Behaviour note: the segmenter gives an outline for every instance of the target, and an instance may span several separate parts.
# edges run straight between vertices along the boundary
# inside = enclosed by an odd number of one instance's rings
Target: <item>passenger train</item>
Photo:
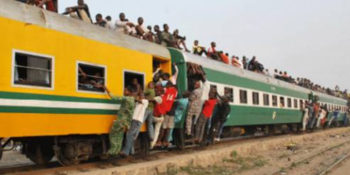
[[[271,77],[236,68],[226,64],[188,53],[172,48],[167,48],[113,31],[14,1],[0,0],[0,26],[2,33],[0,45],[0,139],[4,145],[0,146],[0,154],[10,140],[23,145],[22,153],[37,164],[44,164],[50,161],[54,156],[61,162],[65,164],[75,164],[88,159],[101,156],[107,152],[109,143],[108,134],[113,121],[120,106],[119,102],[110,100],[104,91],[91,87],[84,83],[83,73],[92,78],[97,78],[107,86],[114,95],[122,96],[124,87],[130,84],[132,79],[137,78],[143,85],[151,81],[156,66],[160,66],[163,71],[171,74],[173,62],[179,69],[177,83],[180,93],[190,89],[187,72],[189,64],[198,65],[206,73],[205,94],[212,88],[216,88],[220,95],[230,94],[231,115],[225,125],[224,134],[228,137],[237,136],[260,130],[267,133],[285,127],[299,130],[302,120],[302,107],[309,98],[310,93],[318,97],[321,104],[326,105],[330,111],[340,107],[343,116],[348,109],[346,100],[317,92],[284,82]],[[186,143],[184,135],[184,116],[182,121],[176,124],[174,135],[174,142],[179,148],[183,148]],[[138,143],[140,152],[147,153],[149,149],[146,127],[142,127]],[[208,97],[204,95],[203,100]]]

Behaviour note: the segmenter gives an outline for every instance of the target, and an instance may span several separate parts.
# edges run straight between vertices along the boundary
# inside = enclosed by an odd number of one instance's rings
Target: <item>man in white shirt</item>
[[[125,145],[120,153],[121,156],[128,156],[133,153],[133,148],[134,142],[137,138],[141,127],[144,122],[145,118],[145,113],[149,103],[150,102],[142,97],[141,98],[136,104],[133,115],[131,125],[126,135],[125,141]]]
[[[106,28],[113,30],[115,27],[112,21],[112,20],[111,16],[107,16],[105,19],[106,23]]]
[[[136,32],[135,25],[127,20],[124,13],[120,13],[119,18],[120,19],[116,21],[115,26],[116,31],[123,32],[126,34],[132,35],[136,35]]]

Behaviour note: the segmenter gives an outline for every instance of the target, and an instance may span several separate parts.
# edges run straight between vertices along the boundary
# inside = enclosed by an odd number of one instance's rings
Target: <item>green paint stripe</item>
[[[22,93],[4,92],[0,92],[0,98],[11,99],[30,100],[40,100],[59,101],[78,102],[97,103],[116,104],[116,103],[119,104],[120,102],[121,101],[103,99],[89,98],[76,97],[68,96],[60,96],[52,95],[36,94]]]
[[[0,113],[30,113],[49,114],[102,114],[104,115],[117,114],[118,111],[116,110],[109,110],[89,109],[79,109],[59,108],[51,108],[31,107],[20,107],[4,106],[0,106]]]

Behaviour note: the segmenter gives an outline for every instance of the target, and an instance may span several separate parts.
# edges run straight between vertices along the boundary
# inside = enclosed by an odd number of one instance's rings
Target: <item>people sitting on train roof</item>
[[[155,33],[154,38],[155,43],[160,44],[161,44],[162,37],[162,33],[160,29],[159,25],[155,25],[153,29],[154,29]]]
[[[107,16],[105,19],[106,23],[106,28],[113,30],[114,28],[114,24],[113,24],[111,16]]]
[[[245,55],[244,57],[243,55],[242,60],[243,69],[248,69],[248,61],[249,63],[248,57],[247,59]]]
[[[211,42],[211,44],[207,52],[207,56],[215,60],[221,61],[220,60],[220,55],[221,53],[217,51],[216,50],[216,44],[215,42]]]
[[[89,9],[88,5],[83,1],[85,0],[78,0],[78,5],[76,6],[66,8],[66,11],[62,14],[65,15],[69,15],[74,18],[76,16],[80,19],[86,22],[91,23],[92,23],[92,19],[91,18]]]
[[[207,54],[206,49],[205,47],[199,45],[199,41],[197,40],[195,40],[194,43],[192,51],[193,54],[201,56],[202,56],[204,52],[205,56]]]
[[[176,45],[176,49],[177,48],[182,50],[184,48],[186,52],[190,52],[187,47],[185,41],[186,39],[187,38],[179,35],[179,31],[177,28],[175,31],[174,29],[173,36],[175,40]],[[183,48],[181,47],[182,45],[183,47]]]
[[[248,64],[248,70],[259,73],[263,73],[264,67],[262,64],[257,61],[255,56],[254,55],[252,59]]]
[[[161,34],[161,45],[165,46],[166,47],[172,47],[176,48],[176,42],[173,35],[169,32],[169,28],[168,24],[164,24],[163,27],[163,32]]]
[[[240,68],[242,68],[243,67],[239,60],[239,58],[235,56],[232,56],[231,64],[235,67]]]
[[[96,22],[94,24],[102,27],[106,27],[107,22],[104,20],[102,14],[97,14],[95,17]]]
[[[151,42],[155,42],[155,35],[152,31],[152,26],[148,25],[150,26],[147,26],[148,32],[148,36],[150,36],[146,39]]]
[[[141,39],[148,40],[146,41],[151,41],[151,42],[153,41],[153,37],[148,28],[143,25],[144,21],[142,17],[139,17],[138,20],[138,24],[135,29],[136,29],[137,36]]]
[[[57,9],[53,0],[27,0],[26,3],[30,5],[37,6],[37,7],[45,9],[49,11],[56,12],[57,12]],[[21,2],[23,2],[22,0]]]
[[[136,32],[135,25],[127,19],[126,18],[125,14],[123,12],[119,14],[119,20],[116,21],[115,25],[115,29],[120,32],[124,32],[124,33],[129,35],[136,36]]]

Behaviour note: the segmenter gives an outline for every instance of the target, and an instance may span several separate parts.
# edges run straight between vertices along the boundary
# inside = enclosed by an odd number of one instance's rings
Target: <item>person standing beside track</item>
[[[112,96],[109,90],[105,87],[108,96],[113,100],[118,101],[120,100],[121,102],[120,108],[117,115],[118,116],[116,120],[114,120],[113,124],[110,131],[109,137],[110,143],[110,147],[108,153],[108,155],[113,156],[117,156],[121,150],[123,141],[124,133],[127,129],[128,130],[131,123],[132,118],[135,106],[135,100],[136,94],[135,90],[131,87],[129,87],[125,88],[124,93],[124,97],[120,97]]]

